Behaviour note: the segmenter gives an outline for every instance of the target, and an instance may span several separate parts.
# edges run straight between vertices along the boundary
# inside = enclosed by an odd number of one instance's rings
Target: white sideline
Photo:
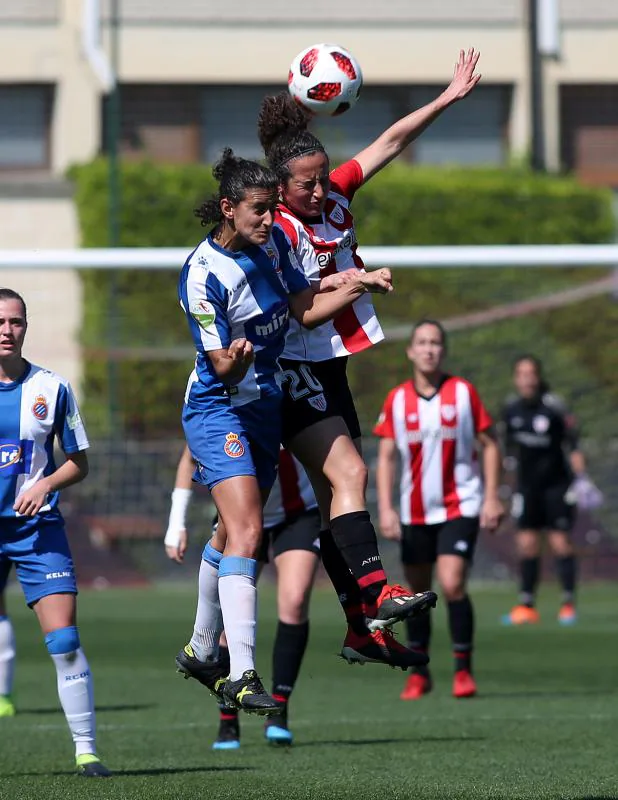
[[[532,266],[555,267],[618,267],[618,244],[594,245],[513,245],[469,246],[360,247],[360,254],[369,268],[387,266],[392,268],[415,267],[445,268],[454,267],[528,267]],[[49,269],[65,268],[86,269],[111,269],[126,268],[152,270],[180,268],[191,250],[187,248],[84,248],[80,249],[32,250],[0,250],[0,268]]]

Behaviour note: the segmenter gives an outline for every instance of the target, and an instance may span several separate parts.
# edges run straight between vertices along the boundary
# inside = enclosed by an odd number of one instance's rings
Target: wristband
[[[172,501],[167,530],[164,541],[165,546],[176,547],[179,545],[180,537],[179,535],[182,530],[186,530],[186,513],[193,493],[191,489],[175,488],[172,493]]]

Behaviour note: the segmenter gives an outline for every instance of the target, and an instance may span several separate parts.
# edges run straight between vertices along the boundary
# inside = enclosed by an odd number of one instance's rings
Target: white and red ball
[[[289,71],[288,86],[291,95],[296,102],[311,113],[324,116],[336,116],[350,109],[358,100],[363,81],[360,65],[351,53],[344,48],[329,44],[318,44],[305,49],[294,58]]]

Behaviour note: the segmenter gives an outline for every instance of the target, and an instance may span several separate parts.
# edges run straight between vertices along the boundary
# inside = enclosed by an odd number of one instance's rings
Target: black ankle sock
[[[535,606],[535,597],[540,575],[540,567],[541,561],[539,556],[534,558],[525,558],[520,561],[520,574],[521,578],[520,589],[520,603],[531,608]]]
[[[563,603],[574,603],[576,583],[576,561],[575,556],[569,556],[556,558],[556,569],[563,593],[562,599]]]
[[[331,520],[331,530],[334,541],[350,571],[357,582],[363,602],[371,604],[376,601],[383,587],[386,583],[386,577],[378,550],[376,533],[367,511],[356,511],[339,516]]]
[[[429,653],[429,648],[431,636],[431,614],[430,613],[414,618],[410,617],[405,620],[407,630],[408,646],[410,649],[419,651],[425,653]],[[414,668],[410,671],[429,677],[429,670],[428,666],[419,666]]]
[[[309,635],[309,621],[299,624],[289,624],[279,621],[277,628],[273,651],[272,663],[273,685],[272,696],[279,702],[286,703],[295,685],[306,649]]]
[[[474,614],[470,599],[467,595],[460,600],[448,602],[448,616],[456,670],[471,670],[471,655],[473,646],[474,630]]]
[[[359,588],[340,552],[335,544],[330,529],[320,531],[320,549],[322,564],[334,588],[345,614],[348,624],[353,631],[359,635],[363,635],[367,633],[364,613],[362,609],[362,600]]]

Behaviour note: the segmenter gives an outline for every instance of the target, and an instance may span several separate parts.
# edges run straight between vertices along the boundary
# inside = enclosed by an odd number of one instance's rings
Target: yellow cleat
[[[10,697],[6,696],[0,695],[0,718],[5,717],[12,717],[16,715],[16,710],[14,705]]]

